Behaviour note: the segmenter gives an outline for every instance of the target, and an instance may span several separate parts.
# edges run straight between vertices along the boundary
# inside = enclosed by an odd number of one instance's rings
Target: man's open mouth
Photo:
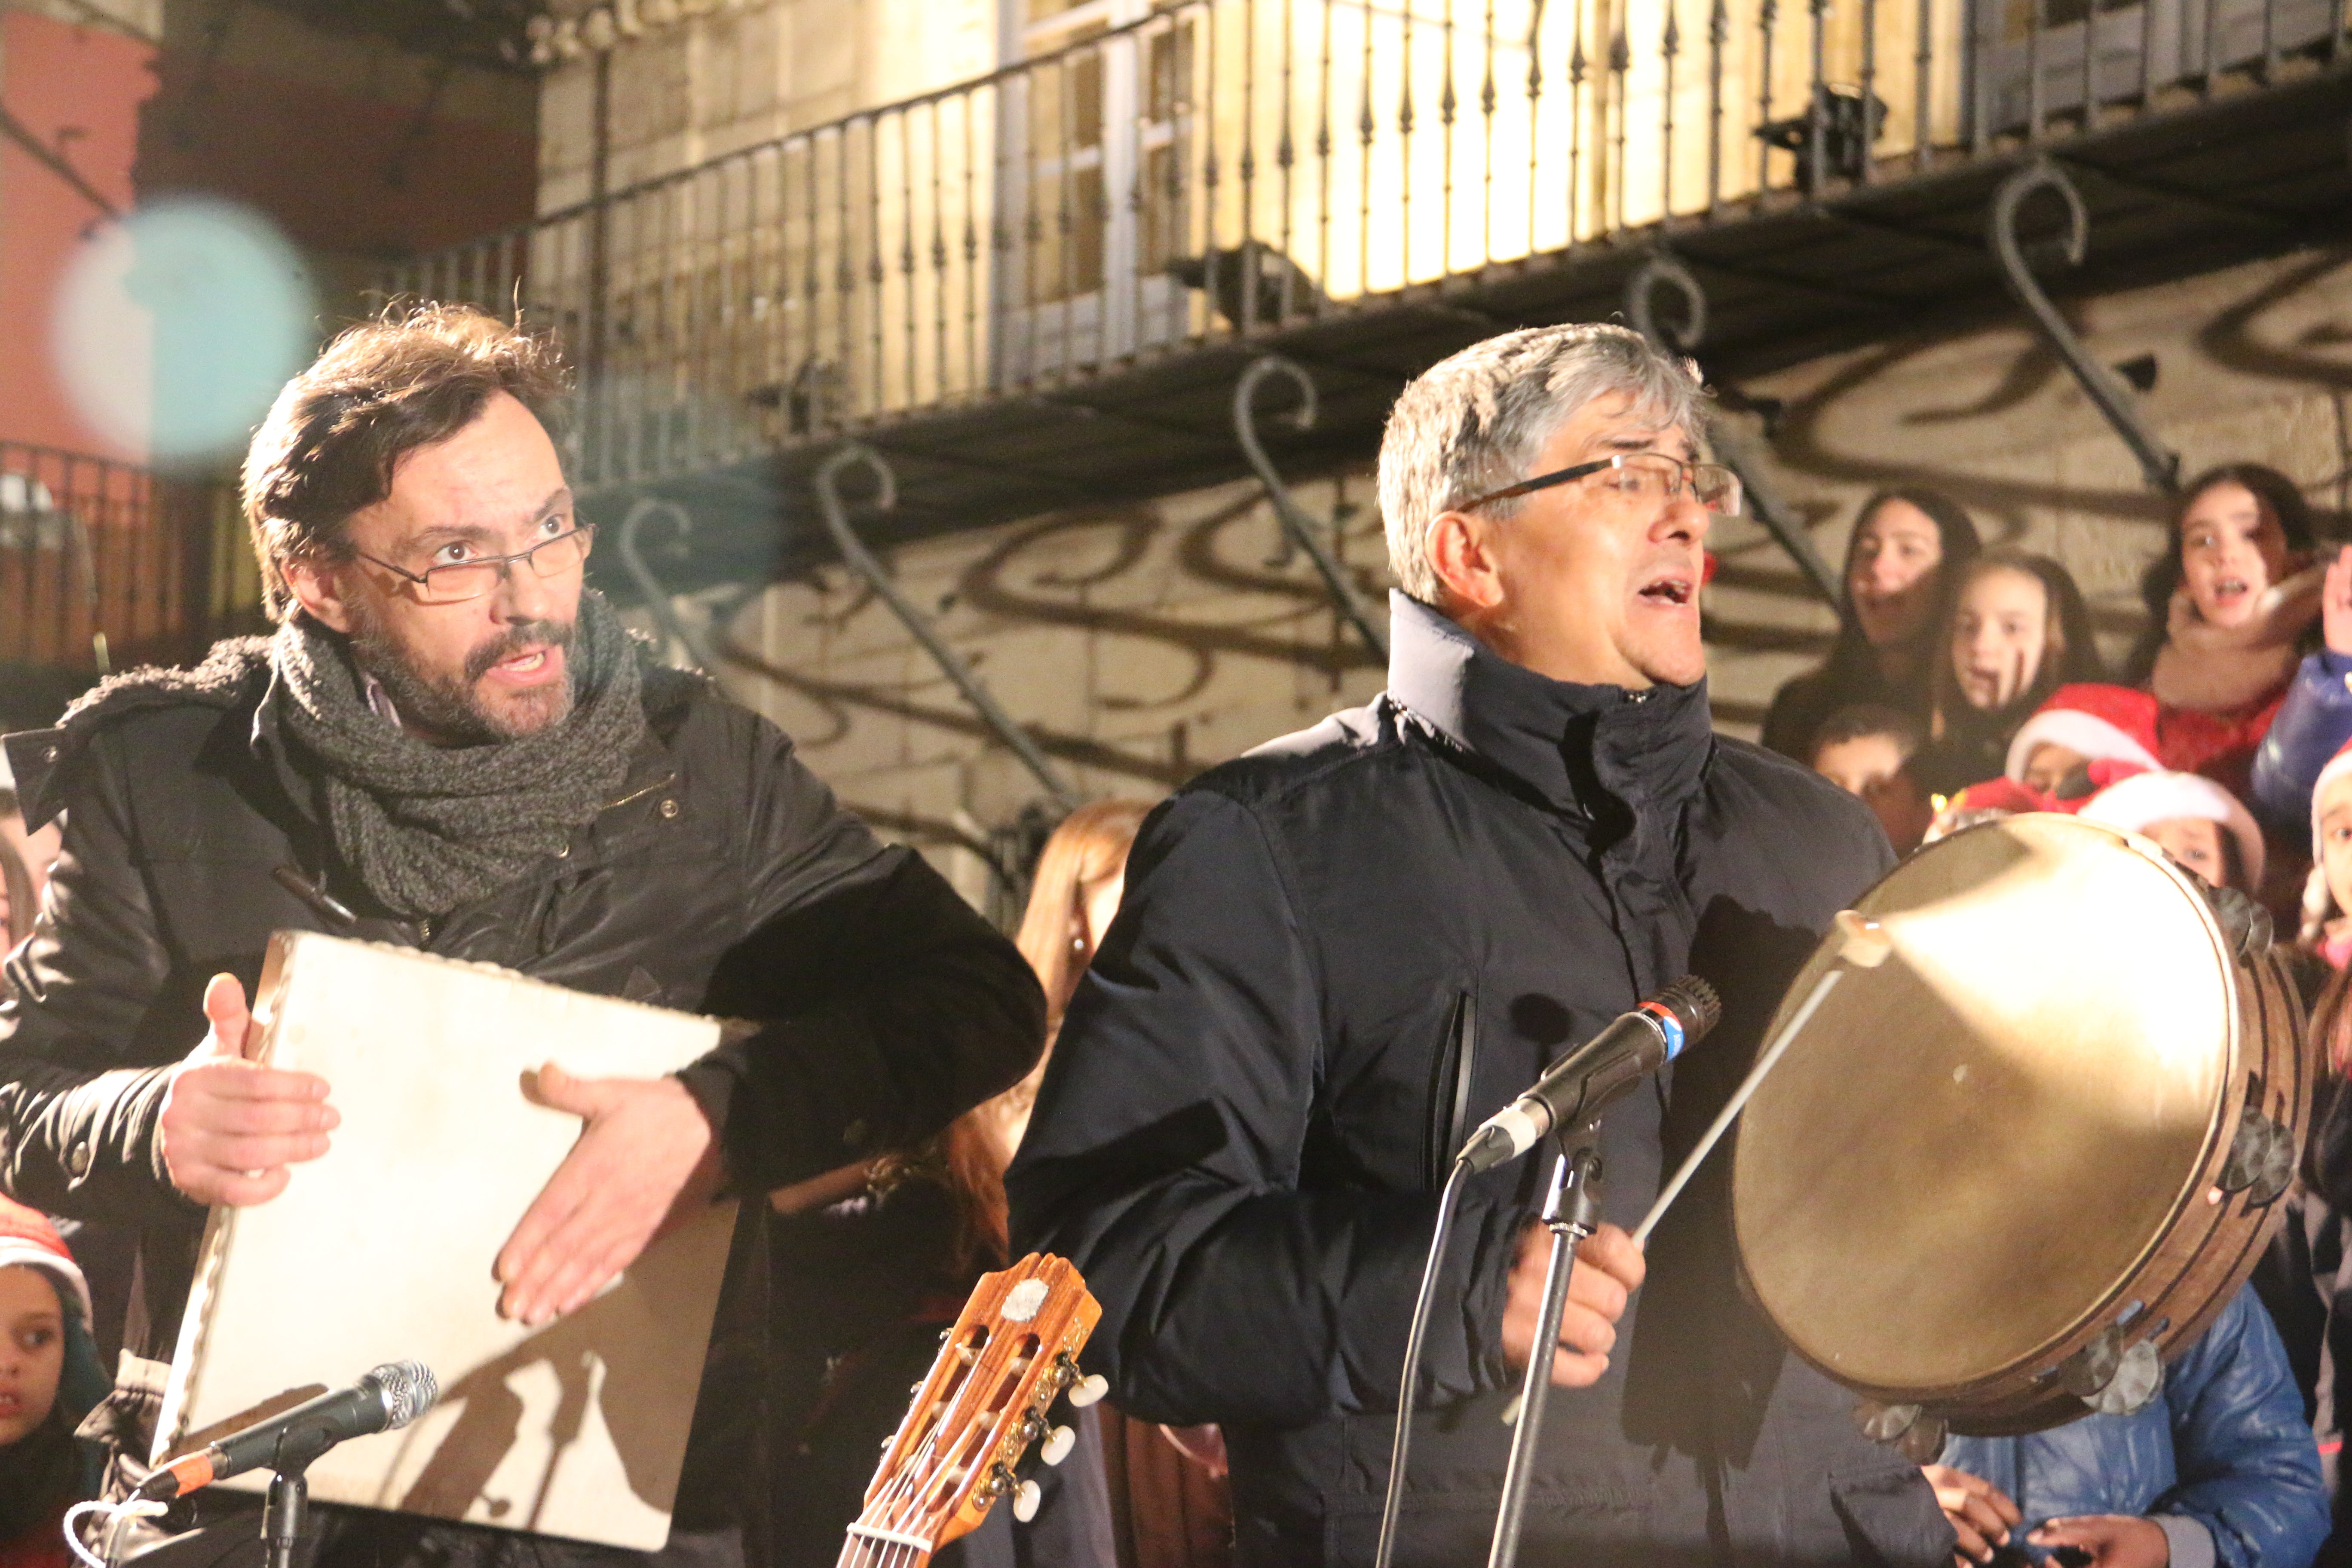
[[[1675,574],[1657,578],[1643,587],[1637,595],[1648,603],[1665,606],[1682,606],[1691,603],[1696,591],[1696,578],[1689,576]]]

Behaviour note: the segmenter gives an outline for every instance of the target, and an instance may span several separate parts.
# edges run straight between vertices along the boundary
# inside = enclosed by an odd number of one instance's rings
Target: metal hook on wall
[[[839,475],[847,468],[862,465],[875,476],[879,489],[875,504],[885,511],[896,506],[896,475],[880,456],[863,445],[852,443],[836,449],[820,466],[812,480],[822,514],[844,562],[880,597],[1000,739],[1013,752],[1050,797],[1066,812],[1081,803],[1078,795],[1063,780],[1034,739],[1015,723],[892,580],[853,528],[839,490]]]
[[[1304,368],[1283,356],[1268,354],[1253,361],[1243,372],[1234,390],[1233,415],[1237,439],[1265,489],[1284,531],[1312,562],[1332,602],[1384,666],[1388,658],[1387,640],[1373,619],[1370,608],[1348,581],[1341,567],[1318,535],[1318,526],[1297,502],[1267,455],[1256,431],[1255,400],[1257,386],[1271,375],[1286,376],[1300,389],[1302,405],[1286,417],[1299,430],[1313,426],[1318,403],[1316,384]]]
[[[636,500],[618,529],[616,544],[623,564],[666,638],[682,647],[699,668],[715,673],[718,667],[709,644],[699,634],[688,628],[676,612],[674,600],[667,586],[648,564],[639,546],[640,532],[647,522],[664,516],[671,521],[677,542],[690,537],[693,526],[691,515],[682,505],[667,500],[648,497]]]
[[[2060,168],[2046,159],[2038,159],[2012,173],[1995,193],[1990,221],[1990,238],[2009,290],[2034,318],[2042,332],[2137,460],[2148,485],[2165,494],[2178,493],[2179,458],[2144,422],[2128,392],[2114,374],[2092,355],[2033,277],[2017,236],[2018,216],[2024,203],[2038,191],[2052,191],[2063,199],[2068,215],[2063,254],[2069,266],[2081,266],[2086,253],[2088,216],[2081,194]]]
[[[1635,268],[1626,284],[1625,312],[1637,331],[1662,352],[1685,355],[1693,353],[1703,336],[1707,318],[1705,290],[1688,268],[1669,254],[1652,254]],[[1706,435],[1717,459],[1739,478],[1748,514],[1768,531],[1827,603],[1837,605],[1842,598],[1839,581],[1813,545],[1801,521],[1771,488],[1761,461],[1737,430],[1721,420],[1709,419]],[[1671,288],[1682,300],[1684,322],[1672,329],[1657,318],[1653,297],[1662,286]]]

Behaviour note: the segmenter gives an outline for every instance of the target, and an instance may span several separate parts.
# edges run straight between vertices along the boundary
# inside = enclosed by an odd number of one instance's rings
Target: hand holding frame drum
[[[2137,1409],[2161,1388],[2161,1363],[2187,1348],[2249,1275],[2281,1215],[2277,1200],[2305,1130],[2315,1070],[2299,1001],[2266,937],[2217,914],[2213,893],[2146,840],[2064,816],[2025,814],[1962,831],[1904,861],[1856,903],[1889,942],[1888,961],[1850,975],[1808,1023],[1745,1110],[1733,1173],[1737,1241],[1757,1299],[1797,1352],[1859,1394],[1864,1430],[1929,1458],[1946,1429],[1994,1436],[2046,1428],[2092,1411]],[[1834,932],[1790,984],[1785,1014],[1836,961],[1843,937]]]

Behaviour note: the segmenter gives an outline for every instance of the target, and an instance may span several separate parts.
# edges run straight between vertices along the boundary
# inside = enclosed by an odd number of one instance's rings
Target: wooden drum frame
[[[1831,968],[1849,968],[1745,1110],[1734,1163],[1734,1224],[1748,1289],[1798,1354],[1863,1397],[1856,1416],[1871,1435],[1931,1459],[1946,1431],[1997,1436],[2040,1430],[2093,1412],[2138,1409],[2161,1390],[2161,1364],[2189,1347],[2245,1279],[2274,1231],[2305,1134],[2317,1062],[2284,956],[2273,949],[2268,917],[2241,895],[2207,889],[2147,839],[2058,814],[2023,814],[1966,829],[1904,860],[1855,904],[1876,934],[1865,957],[1834,931],[1795,978],[1768,1038]]]

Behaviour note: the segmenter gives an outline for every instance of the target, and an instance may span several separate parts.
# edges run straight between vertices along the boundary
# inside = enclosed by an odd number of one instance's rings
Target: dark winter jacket
[[[2305,657],[2253,758],[2251,789],[2255,805],[2265,822],[2294,843],[2301,843],[2311,821],[2311,793],[2323,768],[2352,737],[2352,657],[2324,649]]]
[[[719,1126],[731,1185],[756,1194],[929,1135],[967,1107],[1015,1080],[1040,1049],[1043,998],[1024,960],[915,854],[881,846],[794,757],[786,736],[692,677],[650,671],[645,694],[649,731],[612,803],[557,854],[499,894],[421,926],[389,919],[332,853],[313,775],[277,723],[264,644],[225,644],[198,669],[129,676],[70,714],[59,729],[10,738],[9,753],[30,823],[68,811],[64,845],[40,927],[7,961],[14,995],[0,1011],[0,1189],[40,1209],[141,1229],[143,1300],[132,1304],[126,1347],[158,1360],[170,1355],[205,1212],[168,1185],[156,1130],[165,1071],[205,1035],[198,1000],[209,975],[227,971],[252,991],[274,929],[320,930],[502,965],[579,990],[759,1021],[764,1026],[680,1074]],[[764,1261],[740,1238],[720,1325],[765,1321],[741,1293],[764,1284]],[[295,872],[362,917],[341,923],[281,883],[278,869]],[[697,1521],[696,1459],[690,1458],[678,1523]],[[713,1387],[756,1385],[757,1371],[736,1364]],[[740,1486],[745,1454],[715,1456]]]
[[[1696,971],[1724,993],[1723,1024],[1661,1079],[1612,1107],[1604,1126],[1607,1217],[1630,1228],[1742,1074],[1784,986],[1833,914],[1889,865],[1886,841],[1861,804],[1795,764],[1711,732],[1704,685],[1639,692],[1559,684],[1493,656],[1434,610],[1397,595],[1388,693],[1203,776],[1147,821],[1130,860],[1123,908],[1072,1005],[1010,1182],[1018,1250],[1046,1247],[1076,1260],[1106,1310],[1087,1352],[1125,1409],[1147,1420],[1225,1425],[1242,1563],[1363,1563],[1372,1557],[1408,1320],[1442,1173],[1469,1129],[1527,1086],[1547,1061],[1675,977]],[[1648,1283],[1629,1306],[1603,1380],[1551,1400],[1523,1561],[1601,1565],[1888,1563],[1941,1567],[1953,1540],[1916,1468],[1856,1434],[1849,1396],[1797,1360],[1741,1298],[1727,1228],[1725,1162],[1718,1154],[1651,1241]],[[1498,1339],[1507,1268],[1545,1169],[1532,1158],[1469,1183],[1431,1335],[1399,1563],[1451,1565],[1483,1560],[1510,1433],[1498,1418],[1513,1390]]]
[[[2329,1501],[2304,1405],[2277,1332],[2252,1289],[2242,1289],[2189,1350],[2167,1367],[2162,1396],[2132,1416],[2093,1415],[2057,1428],[2020,1437],[1951,1437],[1941,1462],[1980,1477],[2008,1493],[2024,1515],[2013,1543],[2051,1519],[2103,1514],[2148,1516],[2167,1531],[2174,1568],[2305,1568],[2329,1531]]]

